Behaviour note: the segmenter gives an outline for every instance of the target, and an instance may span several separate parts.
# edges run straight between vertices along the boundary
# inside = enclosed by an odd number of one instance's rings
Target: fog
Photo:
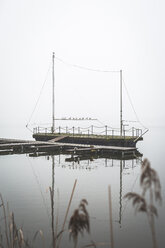
[[[55,58],[55,111],[56,117],[91,117],[99,119],[100,123],[119,127],[119,100],[120,94],[119,90],[120,82],[119,73],[109,72],[98,72],[97,70],[108,71],[123,71],[123,119],[137,121],[137,117],[145,127],[158,126],[165,126],[164,96],[165,88],[164,83],[165,79],[164,64],[165,50],[164,46],[165,42],[164,27],[165,19],[164,15],[165,5],[164,1],[130,0],[82,0],[55,0],[23,0],[0,0],[0,107],[0,137],[4,137],[7,133],[14,137],[12,127],[20,127],[20,130],[26,130],[26,124],[51,122],[51,88],[51,60],[52,52],[55,52],[55,56],[65,62],[64,63]],[[93,71],[77,68],[70,65],[76,65],[96,70]],[[44,83],[44,87],[41,96],[36,108],[36,103]],[[21,132],[17,136],[23,137],[25,133]],[[128,90],[130,98],[126,94]]]

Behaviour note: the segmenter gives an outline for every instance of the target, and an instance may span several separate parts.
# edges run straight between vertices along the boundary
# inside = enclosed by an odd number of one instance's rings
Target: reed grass
[[[2,216],[1,223],[3,219],[4,224],[4,228],[2,229],[1,227],[0,232],[0,248],[19,248],[30,247],[28,240],[25,239],[24,234],[22,228],[17,228],[14,217],[14,213],[12,211],[10,214],[8,205],[7,203],[7,207],[5,206],[2,195],[0,193],[0,198],[1,202],[0,207],[0,211],[2,208]]]
[[[152,167],[151,169],[151,165],[148,159],[144,159],[142,162],[141,168],[140,185],[142,189],[142,191],[141,195],[134,192],[130,192],[125,195],[125,196],[128,200],[132,200],[132,204],[135,209],[135,212],[142,212],[146,213],[149,225],[151,232],[153,248],[157,248],[157,243],[155,227],[155,217],[158,217],[158,214],[157,209],[154,204],[154,203],[158,202],[160,203],[162,202],[161,191],[161,186],[158,174],[157,173]],[[147,201],[147,193],[148,195],[149,201]]]
[[[74,242],[74,248],[76,248],[77,247],[78,237],[79,234],[83,235],[83,234],[85,230],[89,233],[90,231],[90,225],[89,216],[88,212],[86,208],[86,205],[88,205],[88,203],[86,199],[82,199],[80,203],[78,208],[76,209],[75,210],[73,214],[70,219],[68,227],[70,232],[69,238],[71,239],[72,238]]]

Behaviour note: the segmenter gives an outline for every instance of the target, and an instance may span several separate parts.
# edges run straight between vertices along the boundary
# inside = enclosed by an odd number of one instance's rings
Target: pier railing
[[[117,137],[115,136],[121,137],[120,134],[120,130],[117,128],[112,128],[108,126],[96,126],[92,125],[88,127],[67,127],[69,126],[64,127],[60,126],[55,128],[55,134],[61,134],[81,136],[106,136]],[[132,128],[125,130],[127,129],[123,128],[122,135],[122,137],[138,137],[142,135],[142,129],[131,127]],[[33,133],[35,134],[39,133],[43,133],[47,134],[52,133],[52,128],[50,127],[47,128],[43,127],[37,127],[33,129]]]

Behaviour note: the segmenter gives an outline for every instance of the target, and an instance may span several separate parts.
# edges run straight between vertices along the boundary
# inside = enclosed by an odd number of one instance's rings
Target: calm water
[[[54,200],[55,220],[57,213],[59,207],[59,213],[58,230],[61,230],[62,225],[75,179],[77,179],[77,183],[69,213],[68,220],[73,212],[78,206],[81,199],[86,198],[89,204],[87,207],[90,217],[91,235],[85,234],[83,238],[80,237],[78,247],[89,244],[91,239],[96,243],[104,243],[104,246],[99,245],[96,247],[109,247],[109,216],[108,193],[108,185],[111,185],[112,195],[113,226],[114,236],[114,246],[117,248],[133,248],[148,248],[152,247],[151,236],[146,216],[142,212],[135,215],[131,203],[122,198],[126,193],[131,191],[140,192],[139,184],[140,166],[140,159],[123,161],[102,158],[96,159],[88,159],[78,162],[66,162],[65,159],[71,156],[61,155],[42,157],[30,157],[27,155],[11,155],[9,156],[0,156],[0,191],[3,196],[5,202],[9,203],[10,209],[14,212],[17,225],[23,228],[25,236],[31,241],[33,236],[38,229],[44,232],[46,247],[51,247],[51,209],[49,187],[52,187],[53,180],[55,189]],[[158,243],[158,247],[163,248],[165,241],[164,235],[165,231],[165,210],[164,206],[165,196],[165,177],[164,152],[165,128],[152,128],[146,135],[143,142],[139,142],[138,147],[140,152],[151,161],[152,167],[157,170],[160,177],[162,188],[163,203],[161,207],[158,207],[159,217],[156,221],[156,231]],[[61,247],[73,247],[73,242],[69,242],[67,227],[68,229],[68,221],[65,226],[66,230],[61,241]],[[34,247],[41,247],[41,239],[39,236],[34,243]],[[53,164],[54,166],[54,175],[53,172]]]

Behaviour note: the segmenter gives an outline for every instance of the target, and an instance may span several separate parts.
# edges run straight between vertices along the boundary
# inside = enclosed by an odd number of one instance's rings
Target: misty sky
[[[39,122],[51,122],[51,57],[53,50],[57,57],[69,64],[74,64],[100,70],[123,70],[123,77],[138,117],[145,126],[165,126],[164,96],[165,90],[165,74],[164,70],[165,44],[164,24],[165,20],[165,2],[160,0],[88,0],[0,0],[0,119],[0,136],[4,136],[2,126],[10,129],[13,125],[25,127],[31,115],[43,84],[46,77],[46,82],[38,105],[30,123]],[[55,60],[55,77],[56,117],[91,117],[98,118],[102,123],[119,126],[119,73],[103,73],[80,70]],[[123,92],[123,120],[137,120],[124,87]]]

